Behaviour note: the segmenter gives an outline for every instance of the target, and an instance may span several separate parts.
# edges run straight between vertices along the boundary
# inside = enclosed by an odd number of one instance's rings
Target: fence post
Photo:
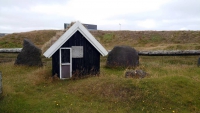
[[[0,73],[0,95],[2,92],[2,81],[1,70]]]

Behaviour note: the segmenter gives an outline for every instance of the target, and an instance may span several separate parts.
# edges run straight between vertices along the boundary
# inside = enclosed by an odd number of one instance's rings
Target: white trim
[[[59,49],[60,61],[60,79],[69,79],[67,78],[62,78],[62,65],[70,65],[70,79],[72,76],[72,52],[71,48],[61,48]],[[62,58],[61,54],[62,56],[61,51],[63,49],[69,49],[70,51],[70,63],[62,63],[61,56]]]
[[[99,52],[102,56],[106,56],[108,53],[106,49],[98,42],[86,28],[78,21],[75,24],[67,30],[55,43],[43,54],[44,56],[50,58],[64,43],[70,38],[71,38],[72,35],[78,31],[94,46]]]

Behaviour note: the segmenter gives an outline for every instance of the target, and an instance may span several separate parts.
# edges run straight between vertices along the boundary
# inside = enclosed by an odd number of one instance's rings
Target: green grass
[[[0,112],[19,113],[33,112],[33,113],[37,112],[48,113],[61,112],[78,113],[76,112],[86,113],[103,112],[107,113],[116,112],[114,113],[131,112],[137,113],[144,112],[164,112],[162,113],[177,112],[185,113],[192,112],[196,113],[200,111],[200,68],[198,68],[196,64],[198,56],[178,57],[150,57],[144,56],[140,58],[140,65],[138,68],[145,70],[150,75],[143,79],[138,79],[124,78],[125,69],[115,69],[105,68],[106,57],[101,57],[101,73],[99,77],[92,77],[76,80],[60,80],[54,77],[51,77],[51,62],[46,59],[46,66],[41,68],[20,66],[14,66],[13,62],[0,64],[0,68],[2,72],[3,82],[3,96],[0,100]]]
[[[24,38],[26,38],[30,40],[38,47],[40,47],[51,38],[57,34],[55,33],[59,30],[39,30],[37,31],[26,32],[18,33],[9,34],[1,38],[0,39],[0,48],[21,48],[23,46],[23,42]]]
[[[114,38],[114,34],[113,33],[110,33],[103,35],[103,41],[108,42],[109,42]]]
[[[14,42],[5,41],[1,41],[0,44],[2,48],[13,48],[13,47],[17,48],[21,48],[23,46],[20,44],[18,44]]]
[[[11,62],[11,61],[15,61],[18,54],[14,53],[0,53],[0,63]],[[1,68],[0,70],[1,72]]]
[[[45,66],[40,68],[36,67],[16,66],[13,64],[17,54],[10,54],[6,53],[0,55],[0,71],[2,72],[3,84],[3,93],[0,98],[0,113],[56,113],[54,112],[63,113],[111,113],[132,113],[139,113],[143,112],[150,113],[175,113],[179,112],[184,113],[196,113],[200,112],[200,69],[197,65],[198,56],[140,56],[140,65],[137,69],[142,69],[148,73],[148,77],[141,79],[125,78],[124,75],[126,69],[114,69],[105,67],[106,57],[101,57],[101,73],[99,77],[91,77],[75,80],[60,80],[55,77],[51,77],[51,60],[43,58]],[[92,31],[93,35],[108,49],[112,49],[115,45],[128,45],[140,50],[175,50],[198,49],[200,48],[199,41],[199,31],[141,31]],[[35,31],[24,33],[16,33],[6,36],[0,40],[0,47],[17,47],[23,43],[23,37],[28,37],[36,45],[40,47],[48,40],[58,32],[54,30],[50,31]],[[14,46],[10,43],[19,44]],[[2,63],[2,61],[8,63]]]

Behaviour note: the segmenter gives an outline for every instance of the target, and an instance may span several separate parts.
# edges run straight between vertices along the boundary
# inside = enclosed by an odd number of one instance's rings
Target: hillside
[[[111,49],[116,45],[128,45],[134,47],[139,50],[160,49],[168,50],[171,49],[179,49],[183,50],[190,49],[200,49],[200,31],[101,31],[97,30],[99,31],[91,31],[91,32],[102,45],[107,49]],[[15,33],[7,35],[1,38],[0,39],[0,48],[9,48],[22,47],[23,40],[25,37],[31,40],[36,46],[41,47],[50,39],[54,36],[57,35],[55,34],[61,31],[57,30],[42,30],[40,31],[34,31],[22,33]]]
[[[106,48],[111,49],[116,45],[128,45],[134,47],[139,50],[148,49],[184,49],[200,49],[200,44],[199,46],[200,40],[200,31],[92,31],[92,34],[103,44]],[[184,48],[183,46],[184,44]]]
[[[24,37],[25,38],[30,39],[36,46],[40,47],[47,41],[52,37],[55,35],[56,35],[57,30],[39,30],[35,31],[27,32],[17,33],[9,34],[0,38],[0,48],[17,48],[22,47]]]

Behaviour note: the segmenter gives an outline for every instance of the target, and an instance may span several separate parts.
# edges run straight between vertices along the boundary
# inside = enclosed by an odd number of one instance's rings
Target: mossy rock
[[[111,67],[112,68],[117,67],[121,67],[125,68],[130,67],[135,67],[139,66],[139,57],[138,53],[134,48],[127,46],[115,46],[112,51],[109,52],[106,64],[107,67]]]

